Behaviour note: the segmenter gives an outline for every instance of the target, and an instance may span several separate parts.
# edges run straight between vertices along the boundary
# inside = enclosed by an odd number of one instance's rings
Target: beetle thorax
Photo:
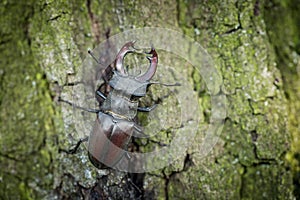
[[[145,96],[147,88],[148,82],[140,82],[136,80],[134,76],[121,76],[119,73],[115,72],[113,76],[109,82],[110,85],[113,89],[108,95],[106,100],[102,104],[101,108],[105,113],[109,113],[115,117],[123,119],[131,120],[135,117],[137,113],[138,103],[138,98],[143,96]],[[136,96],[137,98],[131,98]]]
[[[136,116],[137,112],[138,105],[138,101],[136,101],[130,100],[130,96],[122,91],[118,90],[112,90],[107,97],[106,102],[105,100],[100,108],[104,111],[102,112],[108,113],[115,117],[116,118],[131,120]]]

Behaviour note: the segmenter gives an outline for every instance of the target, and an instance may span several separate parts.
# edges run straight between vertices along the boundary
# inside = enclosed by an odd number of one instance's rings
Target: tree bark
[[[0,3],[0,30],[1,66],[0,70],[1,86],[0,99],[1,104],[0,171],[0,196],[6,199],[108,199],[197,199],[293,199],[299,196],[299,166],[300,83],[299,79],[300,67],[299,6],[295,0],[273,1],[254,0],[250,1],[227,1],[223,2],[209,1],[134,1],[127,3],[120,1],[39,1],[4,1]],[[77,154],[69,155],[62,151],[75,144],[81,133],[76,132],[78,124],[72,119],[74,109],[57,101],[59,97],[70,100],[74,97],[74,91],[82,90],[78,76],[81,69],[82,60],[87,56],[87,51],[114,34],[134,28],[139,28],[147,26],[169,28],[183,33],[200,43],[212,56],[218,71],[222,76],[223,83],[220,92],[227,97],[227,111],[223,130],[217,143],[210,154],[202,160],[197,143],[201,138],[200,130],[194,142],[182,158],[166,168],[149,173],[133,174],[111,170],[98,170],[89,162],[86,149],[82,146]],[[201,115],[210,118],[210,92],[203,85],[203,79],[193,71],[188,71],[185,75],[193,85],[202,111]],[[209,118],[200,122],[209,124]]]

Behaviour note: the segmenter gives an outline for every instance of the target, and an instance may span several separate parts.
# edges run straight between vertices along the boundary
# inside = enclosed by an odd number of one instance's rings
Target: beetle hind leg
[[[82,143],[88,141],[88,137],[87,137],[80,139],[75,146],[75,147],[72,148],[67,150],[65,149],[63,149],[59,148],[59,153],[62,152],[69,154],[75,154]]]

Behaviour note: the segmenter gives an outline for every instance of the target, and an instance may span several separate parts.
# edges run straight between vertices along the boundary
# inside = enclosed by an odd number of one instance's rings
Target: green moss
[[[1,21],[0,23],[3,28],[0,33],[1,43],[1,99],[0,130],[1,134],[0,141],[1,145],[0,169],[1,167],[0,175],[2,184],[0,184],[0,193],[3,198],[7,197],[17,199],[32,199],[41,198],[43,192],[47,191],[51,186],[52,177],[46,177],[51,171],[51,164],[50,157],[54,155],[45,147],[53,142],[54,128],[52,117],[56,115],[53,108],[49,87],[42,70],[35,60],[30,48],[31,40],[29,33],[30,24],[29,20],[34,13],[33,3],[28,1],[15,3],[11,2],[1,2]]]
[[[201,31],[193,37],[203,42],[214,56],[217,67],[222,71],[223,81],[222,91],[226,94],[228,103],[227,112],[228,117],[219,142],[214,148],[212,155],[202,161],[198,160],[197,154],[194,148],[191,161],[194,165],[183,171],[178,172],[170,179],[169,192],[169,197],[176,198],[188,198],[192,199],[196,196],[201,199],[263,199],[267,197],[285,196],[289,199],[293,199],[291,174],[285,170],[284,156],[289,147],[289,135],[284,133],[287,128],[287,113],[286,100],[280,82],[280,71],[276,68],[275,59],[276,55],[269,42],[269,38],[265,33],[265,26],[262,15],[254,15],[254,9],[255,1],[249,2],[225,3],[221,5],[208,2],[198,5],[191,4],[183,9],[180,18],[183,30],[187,33],[197,29]],[[261,171],[261,182],[256,186],[257,179],[251,175],[256,169]],[[206,13],[198,16],[200,21],[190,18],[190,13]],[[263,162],[268,166],[268,170],[259,170]],[[254,195],[253,190],[261,191]],[[201,89],[197,85],[195,89]],[[197,83],[198,78],[194,77]]]
[[[290,189],[292,185],[289,180],[290,174],[280,167],[273,166],[266,164],[262,164],[254,167],[248,167],[246,172],[244,174],[242,184],[243,186],[241,192],[242,196],[241,199],[294,199]],[[279,187],[274,187],[275,184]]]
[[[169,198],[172,199],[235,199],[239,199],[239,190],[238,190],[241,186],[240,171],[242,171],[242,167],[236,162],[235,163],[227,162],[232,159],[228,157],[224,157],[215,164],[207,164],[212,162],[206,159],[199,166],[195,166],[187,171],[183,171],[178,174],[174,174],[170,179],[169,188]]]
[[[287,97],[287,102],[286,102],[288,113],[288,129],[284,130],[285,134],[291,134],[292,138],[291,150],[287,156],[287,158],[292,167],[294,178],[294,193],[298,199],[300,196],[300,190],[299,188],[300,184],[299,179],[300,169],[299,158],[300,146],[299,125],[300,119],[299,115],[300,109],[300,85],[299,62],[300,58],[299,53],[300,36],[299,21],[300,20],[299,13],[299,3],[293,0],[279,1],[274,0],[267,4],[269,11],[265,11],[264,15],[266,21],[267,31],[276,53],[277,68],[279,69],[282,75],[282,80],[278,78],[277,83],[281,83]]]

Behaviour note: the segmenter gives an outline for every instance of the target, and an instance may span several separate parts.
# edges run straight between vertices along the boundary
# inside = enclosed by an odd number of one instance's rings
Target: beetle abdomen
[[[134,127],[134,123],[126,120],[120,119],[115,118],[110,115],[100,112],[99,113],[95,125],[91,134],[89,138],[89,144],[88,148],[89,152],[89,157],[94,166],[98,168],[103,168],[102,163],[109,167],[115,166],[122,158],[126,152],[128,143],[129,143]]]

